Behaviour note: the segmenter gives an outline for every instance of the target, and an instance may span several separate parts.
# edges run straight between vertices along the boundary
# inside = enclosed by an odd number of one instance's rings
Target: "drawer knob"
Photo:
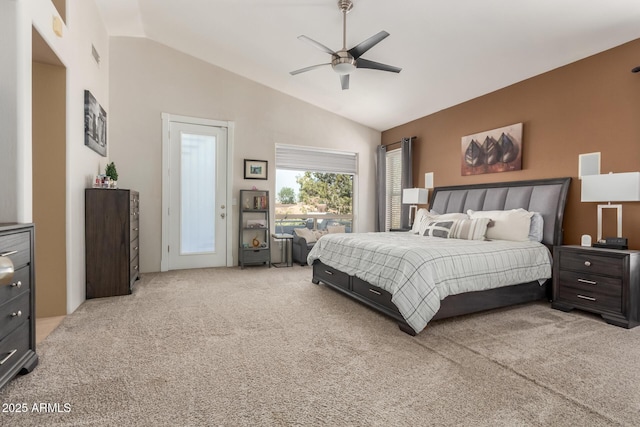
[[[14,287],[21,288],[22,284],[21,281],[18,281],[13,283],[12,282],[11,287]]]
[[[584,265],[588,267],[591,266],[591,262],[590,261],[586,261],[585,260]]]
[[[22,314],[21,310],[16,311],[18,312],[13,312],[11,315],[11,317],[21,317],[22,315]]]

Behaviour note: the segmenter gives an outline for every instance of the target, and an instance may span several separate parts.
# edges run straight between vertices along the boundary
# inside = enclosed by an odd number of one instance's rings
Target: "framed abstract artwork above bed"
[[[522,145],[523,123],[519,123],[462,137],[461,146],[461,176],[491,173],[514,171],[522,169]]]

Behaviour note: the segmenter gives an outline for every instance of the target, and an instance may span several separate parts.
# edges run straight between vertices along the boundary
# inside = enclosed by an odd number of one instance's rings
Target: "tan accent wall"
[[[36,231],[35,246],[36,288],[36,314],[37,318],[66,315],[66,227],[65,223],[66,203],[65,189],[66,185],[66,69],[61,66],[32,62],[33,84],[33,143],[33,219]]]
[[[578,178],[578,154],[601,151],[601,173],[640,171],[640,73],[634,75],[630,70],[640,64],[640,39],[634,41],[480,97],[383,132],[382,144],[390,144],[404,137],[418,136],[414,143],[414,181],[417,187],[424,187],[424,172],[434,172],[435,186],[547,178],[568,176],[572,178],[564,221],[564,244],[579,244],[581,234],[588,234],[596,238],[596,203],[581,203],[580,198],[580,182]],[[523,122],[523,170],[519,171],[478,175],[462,177],[460,169],[461,140],[463,136],[520,122]],[[623,235],[629,238],[629,248],[640,249],[640,203],[623,203]],[[614,213],[605,211],[603,235],[612,236],[616,234]]]

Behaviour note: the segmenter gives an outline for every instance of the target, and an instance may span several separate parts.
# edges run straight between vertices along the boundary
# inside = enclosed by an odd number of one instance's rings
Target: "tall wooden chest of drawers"
[[[18,374],[31,372],[38,363],[38,357],[35,351],[35,292],[34,259],[34,225],[16,224],[0,224],[0,388]]]
[[[640,251],[607,249],[576,246],[559,246],[554,248],[553,295],[552,307],[564,311],[569,311],[575,308],[600,314],[604,320],[611,324],[627,328],[631,328],[640,324]]]
[[[86,298],[95,298],[130,294],[133,285],[139,276],[139,195],[137,191],[121,189],[85,189],[85,235],[86,257]]]

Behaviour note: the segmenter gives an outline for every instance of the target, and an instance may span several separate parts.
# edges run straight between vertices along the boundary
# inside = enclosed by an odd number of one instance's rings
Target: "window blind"
[[[276,145],[276,169],[298,170],[326,173],[357,174],[357,153],[334,151],[295,146],[281,145]]]
[[[401,228],[402,192],[401,180],[402,178],[402,161],[401,150],[394,150],[386,153],[386,210],[385,223],[386,231],[395,228]]]

